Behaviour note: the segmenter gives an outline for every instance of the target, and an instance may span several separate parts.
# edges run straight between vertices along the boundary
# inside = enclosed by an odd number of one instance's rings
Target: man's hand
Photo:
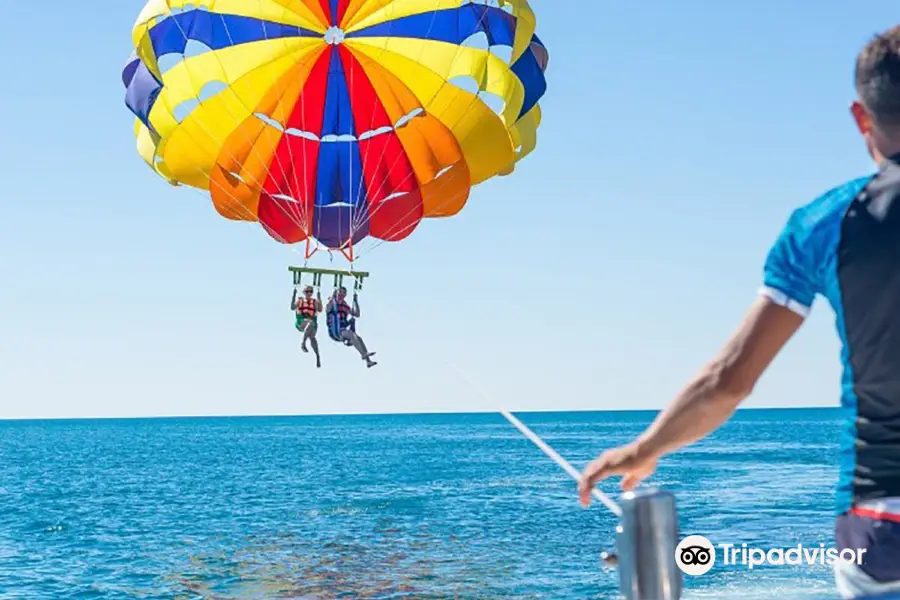
[[[586,507],[590,504],[591,490],[599,481],[614,475],[624,475],[621,486],[625,490],[631,490],[654,472],[656,468],[658,457],[643,450],[637,442],[606,451],[586,467],[579,482],[578,488],[581,503]]]
[[[635,442],[606,452],[586,468],[579,484],[579,493],[582,504],[588,505],[591,488],[599,481],[612,475],[623,475],[622,488],[631,489],[654,472],[658,458],[703,438],[723,424],[751,392],[756,383],[773,359],[802,324],[804,317],[763,296],[754,303],[744,320],[717,356],[689,383],[669,406],[658,415],[654,422]]]

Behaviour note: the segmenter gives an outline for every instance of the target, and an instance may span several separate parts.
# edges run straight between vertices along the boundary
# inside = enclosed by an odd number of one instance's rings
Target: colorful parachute
[[[127,106],[136,116],[135,130],[139,153],[156,172],[171,182],[208,190],[216,210],[227,219],[259,221],[270,235],[285,244],[311,240],[329,248],[346,250],[367,236],[389,241],[405,239],[423,218],[458,214],[468,198],[470,187],[494,176],[508,174],[535,146],[549,53],[535,35],[535,14],[525,0],[148,0],[133,29],[134,52],[123,72]]]

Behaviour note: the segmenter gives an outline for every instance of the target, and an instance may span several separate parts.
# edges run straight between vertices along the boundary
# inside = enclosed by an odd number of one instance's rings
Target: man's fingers
[[[600,481],[610,476],[618,474],[623,474],[621,468],[610,453],[605,453],[588,465],[583,472],[578,486],[581,503],[585,506],[589,505],[592,488]]]
[[[623,479],[621,483],[621,488],[626,491],[634,489],[641,481],[643,478],[633,473],[628,473]]]
[[[598,458],[589,464],[584,470],[579,480],[578,490],[581,503],[587,507],[590,502],[591,490],[600,481],[611,476],[619,475],[624,476],[621,484],[622,490],[630,490],[636,487],[654,472],[656,465],[656,457],[643,457],[639,455],[634,446],[628,446],[606,451]]]
[[[588,465],[582,473],[578,483],[578,488],[581,504],[586,507],[590,505],[590,493],[597,480],[598,474],[603,472],[603,456]]]
[[[594,486],[597,482],[610,475],[611,464],[606,454],[595,460],[586,467],[582,474],[580,482],[581,486],[589,489]]]

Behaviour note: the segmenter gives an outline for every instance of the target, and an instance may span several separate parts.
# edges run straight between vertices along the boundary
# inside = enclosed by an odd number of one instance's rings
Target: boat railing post
[[[626,600],[677,600],[681,597],[682,583],[681,572],[675,561],[675,553],[678,542],[678,524],[675,498],[672,493],[654,488],[649,488],[623,493],[620,503],[622,514],[617,530],[617,557],[621,592]]]

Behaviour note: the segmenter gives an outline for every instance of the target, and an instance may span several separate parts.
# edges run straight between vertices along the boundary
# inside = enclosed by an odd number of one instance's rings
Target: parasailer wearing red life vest
[[[316,336],[317,330],[317,314],[323,311],[321,296],[313,297],[314,290],[312,286],[307,286],[304,290],[303,298],[298,299],[296,287],[294,290],[291,303],[291,310],[295,312],[296,321],[295,326],[303,336],[301,348],[303,352],[308,352],[307,345],[308,339],[316,357],[316,366],[321,368],[321,363],[318,344]]]

